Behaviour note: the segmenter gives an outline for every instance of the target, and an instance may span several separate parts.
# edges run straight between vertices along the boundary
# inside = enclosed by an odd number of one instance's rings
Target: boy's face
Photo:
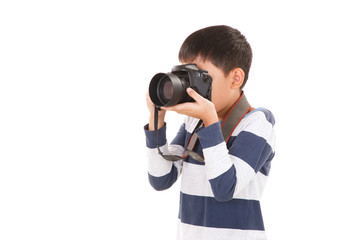
[[[212,85],[212,101],[215,106],[216,111],[218,114],[219,120],[223,120],[227,113],[234,103],[240,96],[240,92],[239,87],[234,87],[234,73],[229,73],[227,77],[222,70],[218,68],[209,61],[203,61],[202,59],[196,58],[192,63],[197,64],[198,68],[208,71],[209,75],[213,78]]]

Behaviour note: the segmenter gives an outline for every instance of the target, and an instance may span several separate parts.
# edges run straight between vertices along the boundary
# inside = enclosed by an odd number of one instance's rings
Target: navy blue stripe
[[[204,149],[207,148],[215,146],[223,142],[224,142],[220,122],[217,122],[205,128],[202,128],[197,130],[197,134],[201,143],[201,144]]]
[[[185,141],[187,132],[185,128],[185,123],[183,123],[180,128],[176,136],[171,143],[171,144],[175,144],[178,145],[183,146],[185,145]]]
[[[268,159],[264,164],[260,170],[261,173],[267,176],[269,175],[270,170],[271,166],[271,162],[275,154],[275,152],[273,152]]]
[[[148,173],[149,182],[153,188],[159,191],[168,189],[169,188],[176,182],[178,175],[177,168],[173,165],[171,170],[170,173],[167,174],[161,177],[155,177]]]
[[[237,136],[230,136],[230,137],[227,143],[227,149],[229,149],[232,145]]]
[[[146,146],[149,148],[156,148],[156,136],[155,131],[152,131],[148,130],[148,124],[144,127],[146,139]],[[162,146],[166,144],[166,123],[165,126],[159,129],[158,132],[158,136],[159,146]]]
[[[188,224],[207,227],[236,229],[249,230],[264,230],[264,227],[259,200],[234,199],[225,203],[217,201],[214,198],[189,195],[181,193],[180,198],[180,208],[179,217],[182,222]]]
[[[265,175],[268,176],[270,171],[271,166],[271,162],[273,158],[275,153],[273,152],[272,152],[269,157],[260,169],[259,171]],[[227,143],[227,148],[229,149],[232,145],[237,136],[231,136],[228,142]]]
[[[255,172],[259,171],[272,154],[272,150],[271,146],[267,143],[265,139],[254,134],[246,131],[241,131],[233,143],[229,150],[229,154],[231,154],[243,160],[249,164],[253,168]]]
[[[224,173],[217,177],[213,179],[209,180],[209,181],[211,185],[212,191],[216,200],[221,201],[228,201],[232,199],[235,190],[236,184],[236,170],[234,166],[234,164],[231,168]]]

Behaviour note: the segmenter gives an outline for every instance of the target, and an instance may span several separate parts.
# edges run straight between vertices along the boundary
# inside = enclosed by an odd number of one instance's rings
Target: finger
[[[148,105],[154,105],[150,98],[148,97],[146,97],[146,101]]]
[[[174,105],[176,106],[166,107],[161,107],[161,109],[168,111],[173,111],[177,112],[178,110],[178,105]]]
[[[169,107],[160,107],[163,109],[167,111],[174,111],[178,113],[181,113],[182,114],[186,112],[190,109],[191,109],[191,108],[194,103],[181,103],[183,104],[179,104]]]
[[[149,94],[149,92],[147,92],[146,95],[146,99],[153,104],[153,103]]]
[[[189,87],[188,89],[187,87],[187,92],[190,97],[191,97],[197,102],[201,101],[203,98],[203,97],[194,90],[193,89]]]
[[[161,107],[159,108],[163,110],[170,111],[175,111],[173,109],[175,108],[173,107]]]

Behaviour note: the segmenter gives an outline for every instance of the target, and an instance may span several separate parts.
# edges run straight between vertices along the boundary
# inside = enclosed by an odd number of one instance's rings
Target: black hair
[[[252,52],[250,44],[247,41],[244,35],[238,30],[228,26],[222,25],[217,26],[212,26],[198,30],[193,33],[186,38],[181,47],[179,53],[179,60],[182,62],[192,62],[198,57],[205,61],[208,60],[217,67],[223,71],[226,77],[233,69],[240,67],[245,73],[244,81],[241,87],[241,90],[247,81],[252,60]]]

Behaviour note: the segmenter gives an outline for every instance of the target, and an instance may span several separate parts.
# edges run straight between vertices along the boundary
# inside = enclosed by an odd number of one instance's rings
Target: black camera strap
[[[223,137],[226,143],[228,142],[232,133],[236,127],[246,114],[250,112],[251,107],[246,98],[243,91],[241,95],[237,101],[232,107],[225,118],[221,126]],[[165,159],[171,161],[177,161],[185,158],[189,156],[196,160],[200,162],[204,162],[204,157],[194,151],[193,150],[197,142],[198,138],[196,131],[202,124],[202,119],[198,122],[192,133],[186,149],[183,156],[171,155],[166,155],[162,153],[159,146],[158,137],[158,114],[159,108],[155,106],[154,122],[154,126],[156,138],[156,146],[160,155]]]

